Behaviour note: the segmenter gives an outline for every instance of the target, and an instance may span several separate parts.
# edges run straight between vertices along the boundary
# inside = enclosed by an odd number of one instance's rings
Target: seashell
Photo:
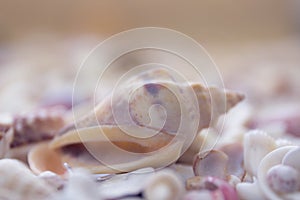
[[[201,116],[201,120],[197,119],[198,124],[197,129],[198,131],[209,126],[212,120],[216,120],[220,115],[224,113],[244,99],[243,95],[236,93],[219,89],[214,87],[206,88],[199,83],[187,84],[183,83],[180,79],[164,69],[154,69],[141,73],[124,83],[124,87],[120,88],[120,91],[116,91],[104,101],[100,102],[93,112],[85,117],[76,124],[76,128],[80,128],[102,124],[113,124],[126,125],[134,123],[143,126],[155,127],[167,132],[176,132],[177,128],[181,121],[182,116],[188,117],[195,121],[194,117]],[[149,117],[149,108],[156,104],[165,109],[165,112],[161,112],[161,109],[153,109],[152,115],[151,119]],[[74,124],[67,129],[63,130],[62,134],[75,127]],[[149,124],[149,120],[158,120],[156,122],[152,122]],[[165,122],[161,128],[161,121]],[[188,113],[183,113],[183,111],[188,111]],[[165,119],[165,113],[167,113],[167,117]],[[132,122],[127,120],[132,118]]]
[[[145,189],[143,193],[144,197],[148,200],[171,200],[182,199],[182,198],[184,194],[184,186],[178,176],[173,172],[168,170],[164,170],[164,171],[157,172],[156,174],[150,177],[147,181]]]
[[[194,173],[197,176],[201,176],[203,177],[208,176],[212,176],[223,179],[226,179],[228,174],[227,175],[228,156],[224,153],[220,151],[216,150],[212,150],[210,151],[202,152],[198,154],[195,158],[193,167]]]
[[[62,116],[65,110],[60,107],[47,108],[49,109],[43,108],[33,112],[15,117],[14,121],[12,126],[14,131],[14,138],[11,144],[11,148],[20,147],[20,146],[51,139],[54,137],[55,132],[62,128],[65,124],[64,120]]]
[[[212,121],[216,121],[221,114],[223,114],[245,98],[240,94],[215,88],[204,88],[201,84],[197,83],[190,84],[184,83],[168,71],[161,69],[154,69],[141,73],[124,83],[124,87],[122,87],[97,105],[93,111],[75,124],[71,124],[60,132],[61,135],[73,129],[106,124],[131,125],[138,125],[144,127],[152,127],[168,133],[194,132],[199,132],[201,129],[209,127]],[[181,122],[183,123],[184,129],[179,130]]]
[[[277,167],[271,171],[272,167],[276,166],[281,164],[284,156],[290,151],[292,151],[298,148],[297,146],[285,146],[277,149],[271,152],[264,157],[259,166],[257,176],[258,184],[260,189],[265,197],[269,199],[276,200],[285,199],[283,194],[277,192],[272,189],[271,185],[275,183],[276,183],[277,179],[273,179],[271,183],[270,181],[270,177],[273,173],[278,172],[278,168]],[[297,195],[298,192],[294,192],[294,193],[287,194],[290,195],[290,199],[297,199],[299,198],[299,194]],[[280,173],[285,174],[284,172],[280,172]],[[299,176],[298,179],[297,181],[299,181]]]
[[[244,167],[243,165],[244,161],[243,148],[242,144],[238,143],[231,143],[233,144],[228,144],[221,147],[220,150],[221,151],[225,153],[228,157],[227,168],[227,172],[229,175],[233,175],[237,177],[241,180],[244,177],[245,173]]]
[[[14,158],[27,162],[27,154],[32,147],[37,143],[49,140],[53,138],[56,132],[64,126],[65,126],[64,113],[65,110],[60,107],[54,107],[50,108],[43,108],[26,114],[22,114],[17,116],[14,116],[10,126],[12,130],[13,139],[10,143],[10,148],[7,153],[7,157]]]
[[[53,194],[54,190],[42,180],[35,176],[24,164],[17,160],[11,159],[0,159],[0,174],[2,178],[0,180],[0,197],[4,196],[8,199],[20,200],[33,199],[43,199]]]
[[[250,131],[245,135],[244,140],[244,165],[245,169],[249,175],[256,176],[258,167],[261,161],[264,157],[266,155],[277,147],[274,139],[267,135],[265,132],[257,130],[252,130],[254,131]]]
[[[183,83],[167,71],[160,69],[156,69],[142,73],[127,81],[124,85],[105,100],[99,103],[97,107],[89,114],[77,123],[64,128],[56,138],[46,148],[46,145],[42,145],[36,148],[29,155],[29,164],[36,173],[45,170],[57,169],[56,173],[62,173],[62,164],[57,164],[65,162],[74,167],[84,167],[95,173],[117,173],[130,171],[145,167],[154,167],[154,168],[166,166],[176,161],[192,142],[196,133],[200,130],[210,125],[211,121],[216,119],[244,98],[243,95],[231,92],[226,92],[217,88],[205,88],[199,84],[193,84]],[[49,166],[44,158],[39,157],[44,154],[51,155],[55,155],[57,167]],[[119,155],[121,151],[126,151],[126,154]],[[97,159],[91,159],[92,156]],[[87,148],[90,153],[87,153]]]

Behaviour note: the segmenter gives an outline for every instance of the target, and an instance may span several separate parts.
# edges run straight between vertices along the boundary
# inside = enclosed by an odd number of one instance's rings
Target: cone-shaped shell
[[[196,134],[202,129],[208,127],[223,114],[243,99],[243,95],[214,88],[206,88],[198,83],[190,84],[162,69],[155,69],[137,75],[112,92],[111,96],[99,103],[92,112],[78,121],[63,129],[58,136],[50,144],[36,147],[29,155],[29,165],[37,172],[50,169],[45,166],[46,159],[38,158],[44,154],[57,158],[53,163],[60,163],[57,173],[64,171],[62,167],[63,161],[74,167],[84,167],[95,173],[107,173],[128,172],[143,167],[162,167],[175,162],[193,141]]]
[[[164,69],[155,69],[140,74],[126,82],[124,87],[115,90],[112,95],[108,97],[97,105],[91,113],[79,120],[74,124],[70,125],[61,131],[60,135],[72,129],[81,128],[102,124],[135,125],[146,126],[154,128],[158,128],[166,132],[177,132],[180,124],[184,117],[188,117],[194,122],[199,124],[195,127],[198,133],[202,129],[208,127],[218,119],[218,117],[228,111],[238,103],[244,99],[244,95],[234,92],[228,91],[214,87],[207,88],[198,83],[189,83],[178,80]]]

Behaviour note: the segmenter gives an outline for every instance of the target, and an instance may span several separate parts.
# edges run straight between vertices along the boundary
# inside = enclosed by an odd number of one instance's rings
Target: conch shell
[[[223,114],[243,99],[245,96],[232,92],[224,91],[217,88],[205,88],[199,83],[188,83],[164,69],[155,69],[141,73],[130,79],[108,97],[98,104],[93,111],[78,121],[61,130],[57,137],[53,141],[38,146],[29,153],[28,160],[30,166],[35,172],[39,173],[46,170],[50,170],[60,174],[64,173],[63,163],[65,162],[74,167],[84,167],[95,173],[113,173],[126,172],[145,167],[152,167],[157,168],[169,165],[177,160],[188,148],[199,131],[210,126]],[[49,158],[54,162],[48,162]]]

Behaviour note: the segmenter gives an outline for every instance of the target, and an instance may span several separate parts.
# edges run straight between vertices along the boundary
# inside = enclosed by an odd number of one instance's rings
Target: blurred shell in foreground
[[[0,198],[3,199],[15,200],[38,199],[43,199],[53,194],[54,190],[45,182],[34,175],[24,164],[17,160],[9,159],[0,159],[0,177],[1,175],[0,184]]]

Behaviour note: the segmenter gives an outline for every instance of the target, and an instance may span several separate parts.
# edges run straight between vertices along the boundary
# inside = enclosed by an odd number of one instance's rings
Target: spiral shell
[[[194,138],[193,134],[210,125],[212,119],[216,120],[221,115],[243,99],[243,95],[214,88],[206,88],[198,83],[182,83],[166,70],[156,69],[141,73],[128,80],[125,85],[98,104],[93,111],[78,122],[70,125],[60,131],[59,135],[48,144],[39,145],[30,152],[28,157],[29,165],[35,172],[39,173],[45,170],[51,170],[59,174],[65,173],[61,163],[65,162],[75,167],[84,167],[95,173],[113,173],[126,172],[145,167],[152,167],[156,168],[168,165],[176,161],[192,142]],[[130,152],[120,157],[120,150]],[[44,155],[52,156],[50,158],[41,157]],[[54,160],[49,165],[48,159]],[[109,166],[103,160],[104,156]],[[88,153],[93,151],[93,155]]]
[[[295,151],[297,148],[297,146],[285,146],[277,149],[273,151],[266,155],[259,166],[257,175],[258,181],[259,186],[265,197],[276,200],[285,199],[299,199],[300,192],[299,187],[300,182],[299,171],[287,165],[286,166],[282,165],[283,158],[291,152]],[[298,156],[293,159],[299,158],[299,154]],[[295,177],[290,175],[295,174]],[[287,182],[290,181],[290,183]]]

